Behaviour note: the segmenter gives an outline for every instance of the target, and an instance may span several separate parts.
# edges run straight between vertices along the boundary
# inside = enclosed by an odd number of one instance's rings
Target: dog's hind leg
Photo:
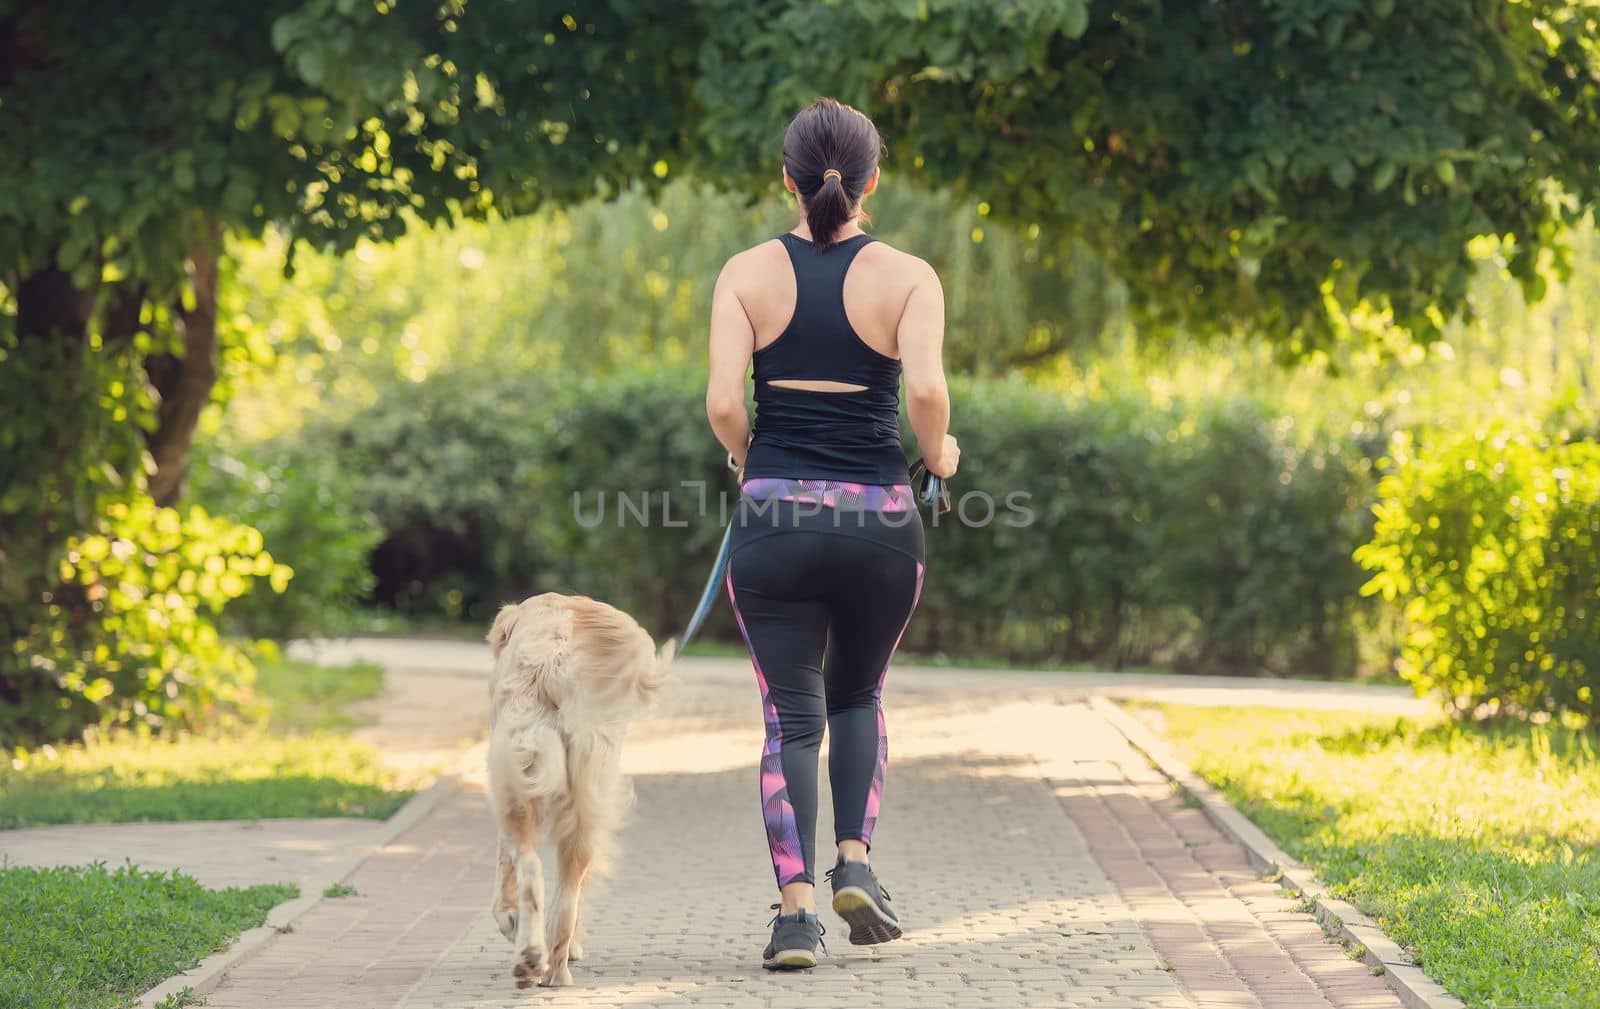
[[[514,865],[516,905],[515,931],[512,940],[514,948],[513,974],[517,988],[530,988],[547,969],[548,959],[544,933],[545,929],[544,911],[545,893],[542,864],[537,851],[536,812],[531,804],[524,809],[522,829],[516,833],[514,851],[502,853],[502,857],[511,856]]]
[[[517,853],[515,846],[503,836],[497,840],[497,871],[491,905],[491,915],[500,931],[508,941],[515,941],[518,919],[518,895],[516,863]]]
[[[536,848],[542,831],[548,831],[552,800],[560,793],[566,779],[565,756],[558,734],[552,728],[535,724],[513,725],[503,714],[489,740],[489,775],[494,804],[499,815],[503,849],[500,858],[511,861],[515,880],[515,921],[505,923],[513,928],[513,975],[518,988],[532,987],[546,972],[550,963],[545,938],[543,867]]]
[[[559,871],[558,892],[550,923],[550,964],[540,984],[547,986],[570,985],[572,980],[568,964],[578,937],[580,900],[585,879],[593,863],[594,853],[585,832],[580,829],[574,835],[560,837],[557,842]]]

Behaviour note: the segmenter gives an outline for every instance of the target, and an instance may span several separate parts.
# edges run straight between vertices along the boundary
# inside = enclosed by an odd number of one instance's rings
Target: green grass
[[[298,894],[294,886],[270,885],[213,892],[182,873],[144,872],[130,865],[110,871],[102,863],[84,867],[26,868],[0,865],[0,1009],[120,1009],[133,1003],[137,995],[168,977],[192,967],[246,929],[262,924],[271,907]]]
[[[1499,1009],[1516,1006],[1600,1009],[1600,762],[1595,735],[1551,726],[1460,727],[1440,719],[1404,720],[1371,714],[1136,705],[1142,716],[1156,724],[1188,762],[1291,854],[1314,868],[1334,892],[1380,920],[1386,932],[1415,955],[1426,972],[1471,1006]]]
[[[318,627],[318,632],[331,637],[360,636],[407,638],[428,638],[483,642],[494,615],[473,619],[452,617],[444,613],[414,614],[373,607],[362,607],[329,616],[327,622]]]
[[[263,713],[258,721],[237,730],[159,740],[118,733],[85,744],[38,748],[0,764],[0,828],[53,824],[326,816],[387,817],[409,797],[412,782],[399,780],[383,768],[375,748],[348,738],[344,732],[362,721],[351,707],[381,691],[382,671],[369,664],[326,668],[279,659],[262,662],[256,689]]]
[[[349,730],[370,722],[351,710],[354,704],[380,696],[383,686],[383,668],[369,662],[358,662],[345,666],[322,666],[280,658],[259,664],[255,689],[266,710],[266,724],[283,734]]]

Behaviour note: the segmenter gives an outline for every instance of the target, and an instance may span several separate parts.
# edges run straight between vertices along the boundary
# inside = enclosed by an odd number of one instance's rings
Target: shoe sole
[[[763,961],[763,968],[770,970],[794,970],[814,968],[818,962],[814,951],[802,949],[792,949],[778,952],[772,957]]]
[[[851,928],[848,940],[852,945],[871,945],[884,943],[903,937],[903,931],[895,921],[887,916],[865,890],[859,887],[844,887],[833,895],[832,908]]]

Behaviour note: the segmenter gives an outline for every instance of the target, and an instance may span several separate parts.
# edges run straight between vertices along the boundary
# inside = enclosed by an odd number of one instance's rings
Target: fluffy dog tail
[[[675,660],[678,646],[678,641],[675,637],[666,641],[658,650],[656,658],[656,666],[659,675],[665,676]]]
[[[674,638],[663,643],[655,654],[653,669],[643,677],[640,686],[642,696],[648,697],[665,686],[670,676],[672,666],[676,657],[678,640]]]

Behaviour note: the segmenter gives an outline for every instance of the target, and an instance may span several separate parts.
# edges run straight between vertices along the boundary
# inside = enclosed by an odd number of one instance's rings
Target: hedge
[[[909,652],[1012,662],[1166,663],[1193,670],[1334,675],[1352,670],[1361,572],[1350,555],[1368,534],[1371,460],[1354,441],[1309,436],[1250,400],[1161,404],[1141,396],[1077,401],[1015,381],[955,384],[952,426],[964,445],[963,468],[953,484],[959,507],[973,522],[947,521],[929,531],[929,574],[921,605],[903,643]],[[720,498],[734,490],[703,416],[703,379],[694,368],[560,383],[490,372],[448,371],[307,434],[307,445],[338,454],[339,466],[387,531],[378,580],[391,586],[388,599],[483,620],[500,601],[536,591],[581,591],[625,607],[657,634],[674,633],[688,618],[720,538]],[[737,642],[731,618],[721,606],[706,634]]]

